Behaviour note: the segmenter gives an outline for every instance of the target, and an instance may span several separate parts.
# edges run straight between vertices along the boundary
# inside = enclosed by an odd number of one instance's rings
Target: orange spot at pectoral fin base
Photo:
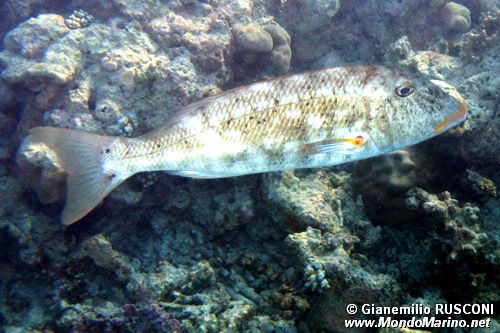
[[[365,142],[365,141],[364,137],[360,136],[355,137],[357,138],[352,139],[352,144],[357,147],[361,147]]]

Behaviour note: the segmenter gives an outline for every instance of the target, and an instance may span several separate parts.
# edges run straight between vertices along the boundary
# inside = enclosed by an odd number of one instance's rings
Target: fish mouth
[[[466,117],[467,111],[467,106],[464,101],[459,102],[459,110],[453,113],[444,120],[437,126],[433,129],[436,134],[440,134],[451,128],[456,126],[464,121]]]
[[[468,109],[464,99],[463,98],[454,87],[442,81],[436,80],[429,80],[433,83],[451,95],[456,101],[459,105],[458,110],[450,115],[444,120],[435,127],[433,131],[437,134],[440,134],[456,126],[464,121],[466,117]]]

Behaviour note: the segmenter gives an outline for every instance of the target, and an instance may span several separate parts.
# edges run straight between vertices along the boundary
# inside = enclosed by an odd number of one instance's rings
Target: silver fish
[[[241,87],[193,103],[174,116],[163,127],[136,138],[102,136],[73,130],[47,127],[38,127],[30,130],[34,140],[42,142],[57,154],[60,164],[68,175],[66,204],[62,214],[63,224],[74,223],[90,212],[106,195],[127,178],[138,172],[164,170],[172,174],[195,178],[217,178],[300,168],[311,168],[329,166],[388,153],[433,137],[464,121],[467,111],[465,101],[453,87],[442,81],[412,77],[399,70],[382,66],[346,66],[286,76]]]

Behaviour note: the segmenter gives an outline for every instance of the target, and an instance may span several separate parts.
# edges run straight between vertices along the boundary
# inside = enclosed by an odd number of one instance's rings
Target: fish
[[[80,220],[96,207],[113,189],[134,174],[147,171],[165,171],[173,175],[204,179],[229,177],[294,169],[327,167],[389,153],[418,143],[440,134],[464,121],[467,113],[467,106],[464,99],[454,87],[443,81],[426,79],[397,68],[375,65],[356,65],[329,68],[284,76],[243,86],[194,102],[172,116],[164,126],[135,138],[105,136],[69,129],[50,127],[37,127],[29,130],[33,140],[44,144],[55,153],[60,165],[67,174],[67,188],[66,203],[61,215],[62,223],[68,225]]]

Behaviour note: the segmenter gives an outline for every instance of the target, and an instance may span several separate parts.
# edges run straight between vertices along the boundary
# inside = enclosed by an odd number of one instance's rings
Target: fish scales
[[[216,178],[300,168],[328,166],[384,154],[426,140],[459,124],[465,119],[467,109],[464,101],[456,89],[442,81],[430,80],[407,74],[398,69],[381,66],[345,66],[291,75],[238,88],[195,102],[173,116],[163,127],[136,138],[108,137],[64,129],[38,127],[31,131],[33,138],[44,143],[56,153],[68,176],[66,205],[61,218],[65,224],[73,223],[88,213],[114,188],[136,172],[163,170],[172,174],[195,178]]]
[[[263,82],[231,91],[193,107],[187,111],[184,118],[148,135],[139,141],[134,141],[129,144],[147,152],[144,156],[151,162],[150,168],[159,170],[172,169],[188,170],[197,165],[193,159],[202,159],[199,168],[205,171],[213,169],[213,174],[199,172],[199,177],[222,176],[244,174],[250,171],[259,172],[281,169],[297,162],[303,167],[314,164],[314,157],[301,154],[298,147],[306,143],[323,140],[336,128],[349,128],[357,121],[363,121],[368,110],[367,97],[356,95],[356,85],[368,79],[375,72],[369,67],[360,67],[355,70],[347,68],[338,68],[327,71],[306,73]],[[224,175],[216,172],[221,168],[225,168]],[[129,167],[133,170],[136,164],[132,162]],[[234,166],[233,172],[228,170]]]

